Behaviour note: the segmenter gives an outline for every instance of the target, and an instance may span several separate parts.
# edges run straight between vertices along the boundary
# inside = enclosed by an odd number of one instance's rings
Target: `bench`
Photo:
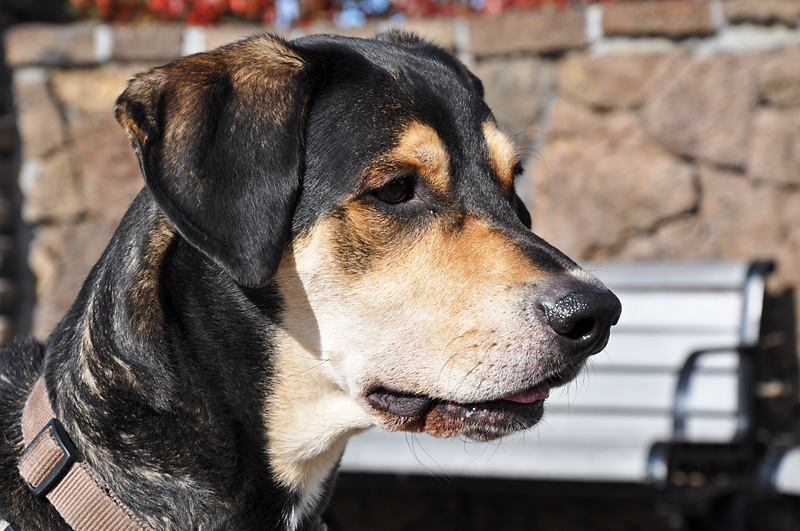
[[[545,420],[530,431],[488,444],[372,430],[351,439],[340,463],[343,473],[422,475],[593,483],[645,484],[666,489],[677,486],[716,487],[735,491],[738,471],[752,469],[754,358],[757,354],[766,275],[771,269],[770,263],[712,262],[706,263],[587,263],[586,268],[596,274],[622,300],[623,314],[605,351],[593,357],[583,376],[547,399]]]
[[[770,452],[764,460],[762,468],[762,480],[767,489],[775,493],[794,496],[800,496],[800,447],[790,447],[788,448],[776,449]]]

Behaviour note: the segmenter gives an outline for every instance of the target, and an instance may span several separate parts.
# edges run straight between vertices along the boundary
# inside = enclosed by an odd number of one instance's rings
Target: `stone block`
[[[32,75],[16,72],[13,79],[13,87],[15,99],[16,113],[18,117],[17,127],[19,132],[23,156],[27,158],[39,158],[63,147],[64,142],[63,121],[60,111],[49,90],[47,77],[44,73]]]
[[[548,139],[532,171],[535,186],[532,212],[535,231],[571,256],[578,258],[604,258],[614,254],[615,249],[634,234],[651,231],[657,225],[694,209],[698,199],[692,167],[649,140],[636,116],[628,112],[606,113],[602,119],[568,102],[555,104],[551,112],[551,123],[559,122],[564,115],[574,133],[564,133],[565,129],[549,131]]]
[[[785,287],[792,287],[796,290],[800,283],[800,244],[800,205],[800,190],[795,189],[782,193],[783,204],[778,218],[783,223],[781,228],[785,238],[777,252],[775,257],[778,263],[777,271],[778,279]],[[800,312],[797,319],[800,325]]]
[[[710,238],[715,248],[715,254],[723,257],[736,258],[769,258],[779,246],[782,238],[781,231],[781,221],[778,215],[781,211],[782,200],[780,191],[775,187],[752,181],[737,173],[702,164],[699,172],[702,196],[699,214],[711,231]]]
[[[77,111],[82,114],[93,115],[100,114],[113,116],[114,102],[127,86],[129,80],[137,73],[148,69],[156,64],[126,63],[112,63],[95,68],[61,69],[54,69],[51,74],[51,84],[53,92],[65,109]]]
[[[293,36],[297,34],[308,35],[319,33],[327,33],[352,37],[371,38],[380,32],[392,28],[403,29],[417,34],[424,38],[452,51],[456,48],[454,23],[452,19],[433,19],[411,18],[402,23],[389,23],[372,20],[368,21],[364,26],[356,27],[339,27],[327,21],[317,21],[292,32]]]
[[[765,25],[770,25],[779,23],[794,26],[800,25],[800,3],[796,0],[723,0],[722,5],[724,14],[728,21],[735,24],[744,23],[753,23]]]
[[[112,28],[114,42],[112,58],[116,60],[125,61],[154,62],[164,62],[174,60],[180,57],[184,26],[179,24],[159,23],[161,24],[141,24],[117,25]]]
[[[595,108],[603,110],[614,109],[631,109],[641,106],[652,81],[654,74],[665,61],[664,56],[659,54],[626,54],[591,56],[580,54],[571,54],[560,62],[558,68],[558,86],[561,91]]]
[[[757,85],[754,81],[754,74],[743,58],[727,55],[717,55],[701,59],[681,58],[672,62],[654,81],[644,104],[644,117],[648,132],[667,148],[683,156],[696,157],[725,166],[742,168],[746,165],[748,140],[750,135],[751,113],[757,101]]]
[[[533,140],[537,135],[534,127],[542,111],[545,99],[553,91],[555,68],[551,61],[530,57],[520,57],[516,58],[495,58],[477,62],[472,71],[484,82],[485,98],[498,121],[507,133],[522,141],[526,138]]]
[[[481,57],[522,53],[556,54],[575,49],[584,49],[588,44],[585,28],[585,14],[579,10],[543,10],[516,12],[498,16],[477,16],[469,19],[469,52],[477,57]]]
[[[435,43],[444,48],[453,51],[456,49],[455,25],[453,19],[435,19],[413,18],[406,21],[403,27],[406,30],[415,33],[424,38]]]
[[[754,120],[753,134],[748,165],[748,171],[751,177],[787,184],[800,185],[800,109],[763,109],[756,113]]]
[[[256,24],[223,24],[211,26],[205,29],[205,46],[206,50],[211,50],[219,46],[241,40],[251,35],[265,32],[268,30],[264,26]],[[271,27],[269,31],[274,34],[275,32]]]
[[[756,70],[758,79],[760,98],[772,105],[784,107],[800,107],[800,47],[794,46],[780,51],[760,55],[757,60]],[[800,8],[800,1],[796,5]]]
[[[710,8],[707,2],[665,1],[656,2],[620,2],[603,4],[602,28],[605,36],[629,36],[633,37],[656,36],[677,39],[714,34],[714,29]]]
[[[660,226],[651,233],[638,235],[625,244],[619,254],[619,258],[636,260],[651,259],[673,260],[740,259],[774,259],[786,245],[786,223],[783,216],[786,206],[786,194],[776,187],[752,181],[740,173],[701,164],[698,172],[701,192],[699,207],[696,212]]]
[[[5,33],[5,58],[8,65],[14,67],[29,65],[60,66],[69,66],[93,64],[97,62],[93,32],[95,25],[91,23],[74,23],[65,25],[45,24],[28,24],[12,27]]]
[[[42,159],[26,159],[23,163],[20,173],[20,186],[23,196],[22,218],[25,222],[32,223],[71,220],[81,216],[85,211],[85,207],[82,197],[79,178],[75,173],[73,166],[74,162],[66,151],[58,151]]]
[[[379,22],[370,20],[364,26],[354,27],[340,27],[328,21],[318,21],[306,26],[302,26],[299,30],[293,31],[293,35],[300,33],[303,35],[309,35],[319,33],[324,33],[361,38],[371,38],[383,28]]]
[[[49,225],[40,225],[34,230],[29,249],[29,265],[35,280],[35,292],[37,303],[33,314],[32,333],[36,338],[45,339],[67,311],[78,292],[91,268],[105,248],[116,227],[101,219],[88,218],[76,223]]]
[[[136,157],[123,130],[111,115],[103,115],[70,124],[70,137],[76,160],[76,166],[82,177],[82,186],[83,200],[89,216],[103,219],[112,226],[118,223],[132,200],[144,185]]]
[[[564,136],[587,135],[593,135],[602,130],[606,125],[602,115],[594,112],[586,106],[580,104],[574,100],[564,97],[558,97],[551,105],[549,112],[548,136],[552,138]]]

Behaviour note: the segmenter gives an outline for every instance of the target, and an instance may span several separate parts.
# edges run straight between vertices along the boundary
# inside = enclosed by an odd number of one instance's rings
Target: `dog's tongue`
[[[549,397],[550,387],[546,382],[520,392],[502,398],[502,400],[526,404],[535,402],[540,400],[544,400]]]

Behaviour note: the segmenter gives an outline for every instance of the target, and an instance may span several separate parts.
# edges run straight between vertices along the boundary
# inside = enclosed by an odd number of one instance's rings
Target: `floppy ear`
[[[158,205],[184,238],[216,262],[240,284],[253,288],[268,283],[276,271],[291,229],[292,212],[299,192],[303,158],[303,111],[310,93],[310,65],[282,40],[271,36],[259,36],[206,53],[187,57],[136,76],[116,102],[116,118],[126,130],[137,153],[146,184]]]

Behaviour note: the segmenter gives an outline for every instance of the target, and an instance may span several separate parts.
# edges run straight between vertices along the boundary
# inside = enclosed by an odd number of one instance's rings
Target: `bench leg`
[[[737,494],[724,497],[714,501],[711,509],[707,514],[684,517],[684,531],[752,531],[752,510],[753,500],[751,495],[745,494]]]

